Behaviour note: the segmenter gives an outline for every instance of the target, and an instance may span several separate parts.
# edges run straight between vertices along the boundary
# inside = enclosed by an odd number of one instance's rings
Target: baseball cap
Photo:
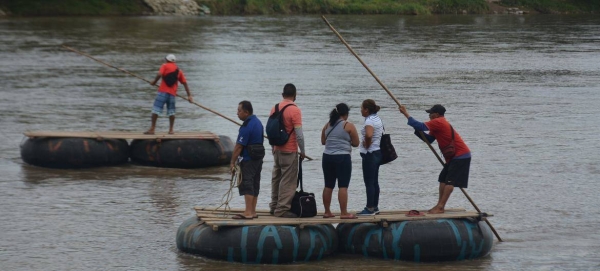
[[[164,58],[168,61],[171,62],[175,62],[176,60],[175,55],[173,54],[169,54]]]
[[[446,110],[441,104],[435,104],[428,110],[425,111],[428,113],[437,113],[441,115],[445,115],[443,114],[447,111]]]

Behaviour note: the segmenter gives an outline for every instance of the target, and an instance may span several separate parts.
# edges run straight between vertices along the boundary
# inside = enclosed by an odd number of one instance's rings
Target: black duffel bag
[[[299,165],[298,178],[298,182],[297,186],[300,186],[300,191],[296,191],[293,199],[290,211],[295,214],[299,217],[313,217],[317,215],[316,199],[315,198],[314,193],[303,192],[302,179],[302,165],[301,167],[302,162],[300,160]]]

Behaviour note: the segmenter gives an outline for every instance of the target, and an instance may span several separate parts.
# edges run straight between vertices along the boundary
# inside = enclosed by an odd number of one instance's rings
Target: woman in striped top
[[[361,113],[365,120],[361,133],[362,138],[360,146],[360,154],[362,158],[362,164],[363,176],[366,189],[366,194],[367,200],[366,207],[357,215],[374,215],[379,213],[379,208],[378,208],[380,189],[378,181],[379,169],[381,160],[380,141],[383,134],[383,124],[377,113],[380,109],[380,106],[376,105],[375,101],[371,99],[363,100],[361,107]]]

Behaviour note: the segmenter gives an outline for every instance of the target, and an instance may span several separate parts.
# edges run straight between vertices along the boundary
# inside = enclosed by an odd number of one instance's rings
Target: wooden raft
[[[176,132],[173,134],[169,134],[166,132],[157,132],[153,135],[147,135],[142,132],[118,131],[96,131],[92,132],[80,131],[79,132],[73,131],[28,131],[23,134],[29,138],[52,137],[62,137],[79,138],[108,139],[154,139],[158,140],[165,139],[195,139],[214,140],[218,140],[219,136],[211,132],[206,131],[186,132]]]
[[[334,213],[336,217],[330,218],[323,218],[323,213],[318,213],[317,216],[308,218],[287,218],[275,217],[270,214],[268,210],[257,210],[258,218],[250,219],[232,219],[231,217],[236,214],[242,214],[244,209],[231,209],[227,211],[221,209],[215,211],[216,208],[194,207],[198,217],[204,223],[210,226],[216,231],[221,227],[230,226],[272,225],[299,225],[300,229],[307,225],[344,223],[381,223],[382,227],[387,227],[389,222],[420,220],[445,219],[458,218],[473,218],[494,216],[488,213],[479,213],[475,211],[467,211],[461,208],[455,209],[448,209],[442,214],[426,214],[427,210],[417,210],[424,214],[423,216],[405,216],[411,210],[397,210],[381,211],[381,214],[370,216],[360,216],[356,219],[341,219],[339,213]]]

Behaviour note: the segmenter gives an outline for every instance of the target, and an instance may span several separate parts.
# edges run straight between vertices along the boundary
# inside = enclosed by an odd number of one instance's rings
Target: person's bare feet
[[[146,135],[153,135],[154,134],[154,130],[149,130],[143,133]]]
[[[171,130],[167,133],[170,134],[174,134],[174,132],[175,131]]]
[[[347,213],[343,215],[340,215],[340,218],[343,219],[357,219],[358,217],[354,214]]]
[[[325,212],[327,213],[324,213],[323,218],[332,218],[336,216],[330,212],[329,213]]]
[[[436,206],[434,207],[427,212],[430,214],[440,214],[445,212],[444,208],[439,206]]]

